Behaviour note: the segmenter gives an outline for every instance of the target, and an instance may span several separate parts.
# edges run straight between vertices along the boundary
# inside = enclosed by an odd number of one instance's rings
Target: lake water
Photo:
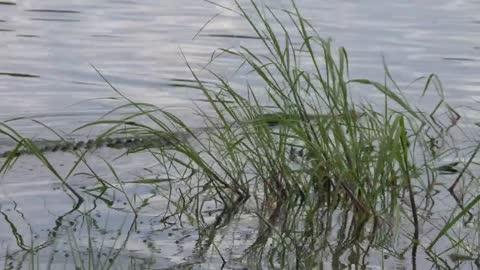
[[[233,7],[232,1],[214,1],[218,6],[206,1],[180,0],[87,0],[18,0],[14,2],[3,0],[0,6],[0,120],[29,116],[33,116],[58,130],[68,133],[80,125],[97,119],[121,103],[109,98],[117,96],[95,71],[92,65],[99,69],[122,93],[136,101],[145,101],[176,112],[188,112],[193,107],[192,102],[203,98],[198,91],[181,85],[190,83],[192,76],[182,56],[202,76],[210,78],[202,67],[206,65],[215,49],[244,46],[258,48],[258,40],[247,38],[253,35],[252,30],[237,14],[225,10],[220,6]],[[479,118],[480,78],[480,1],[444,0],[359,1],[347,0],[336,1],[298,0],[297,4],[305,17],[309,19],[323,37],[332,37],[336,46],[344,46],[349,54],[351,77],[364,77],[377,80],[383,80],[382,56],[400,86],[406,86],[416,78],[433,73],[437,74],[442,81],[448,101],[474,121]],[[71,203],[56,180],[37,171],[40,165],[31,160],[23,161],[18,173],[13,173],[1,182],[0,208],[5,219],[0,221],[0,257],[4,249],[18,250],[19,238],[12,236],[12,220],[22,224],[23,238],[27,238],[29,227],[33,228],[32,239],[47,239],[58,223],[58,218],[63,217],[87,232],[86,213],[69,213]],[[147,260],[156,249],[165,251],[161,257],[170,265],[183,262],[193,248],[194,229],[174,229],[154,215],[166,203],[156,197],[141,218],[146,223],[132,230],[132,216],[120,211],[107,218],[103,211],[85,209],[90,215],[102,215],[102,224],[91,225],[98,229],[107,224],[124,224],[123,232],[133,232],[133,238],[127,239],[129,254]],[[143,169],[156,161],[141,159],[118,162],[125,168],[124,176],[142,174],[126,170],[137,167]],[[28,121],[21,121],[14,125],[29,136],[41,136],[45,129]],[[240,63],[225,57],[214,63],[212,69],[229,74]],[[290,8],[290,1],[273,1],[263,1],[275,8]],[[422,88],[405,88],[406,95],[417,96]],[[134,190],[145,197],[156,193],[151,190]],[[123,199],[115,199],[119,209],[127,208]],[[79,180],[75,186],[89,186],[87,180]],[[234,82],[241,86],[243,77],[233,78]],[[252,229],[246,226],[241,235],[248,235]],[[69,250],[68,245],[61,243],[59,250]],[[60,251],[61,256],[68,257],[68,251]],[[74,162],[67,158],[64,165]],[[366,93],[362,98],[368,99],[370,94]],[[105,233],[109,237],[114,229]],[[149,234],[136,233],[144,230]],[[103,234],[101,229],[94,234]]]
[[[118,104],[101,98],[115,96],[90,65],[94,65],[126,95],[134,100],[147,101],[162,107],[191,107],[189,99],[200,96],[195,90],[175,87],[181,80],[193,79],[181,55],[181,50],[192,67],[205,66],[215,49],[254,44],[252,40],[227,36],[253,36],[250,27],[238,16],[219,7],[204,1],[101,1],[42,1],[24,0],[12,5],[0,4],[0,40],[2,48],[0,52],[0,119],[36,115],[48,123],[68,131],[79,123],[95,119]],[[368,1],[360,3],[355,1],[323,1],[299,0],[298,4],[306,18],[310,19],[321,35],[333,38],[336,46],[344,46],[349,52],[352,76],[381,80],[383,76],[382,57],[384,57],[396,80],[402,85],[406,85],[418,77],[434,73],[438,74],[442,80],[450,102],[457,106],[476,106],[479,95],[480,45],[480,4],[475,1],[398,1],[391,3],[380,1]],[[232,66],[232,62],[224,60],[213,65],[219,70]],[[289,1],[272,1],[274,7],[289,7]],[[199,35],[194,37],[206,22],[218,14]],[[220,5],[233,6],[232,1],[219,1]]]

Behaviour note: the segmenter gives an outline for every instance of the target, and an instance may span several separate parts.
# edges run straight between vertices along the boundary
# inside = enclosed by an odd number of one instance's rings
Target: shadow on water
[[[20,34],[18,35],[17,36],[17,37],[21,37],[32,38],[37,38],[41,36],[35,35],[24,34]]]
[[[46,9],[27,9],[24,11],[31,12],[49,13],[62,13],[73,14],[77,14],[81,13],[80,11],[68,10],[64,10]]]
[[[8,76],[12,77],[29,78],[39,78],[40,76],[32,74],[20,73],[4,72],[0,72],[0,76]]]
[[[202,34],[198,36],[203,36],[215,38],[227,38],[244,39],[255,39],[259,40],[260,38],[256,36],[241,35],[223,34]]]
[[[52,18],[31,18],[32,21],[42,21],[59,22],[79,22],[82,20],[72,19],[68,19]]]
[[[469,58],[453,57],[446,57],[442,58],[443,60],[450,61],[470,61],[468,62],[476,61],[475,59]]]

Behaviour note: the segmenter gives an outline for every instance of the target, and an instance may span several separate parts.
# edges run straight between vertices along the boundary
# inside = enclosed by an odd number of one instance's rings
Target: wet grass
[[[249,24],[264,50],[261,54],[246,47],[219,50],[223,56],[239,58],[251,76],[262,83],[236,90],[221,74],[211,73],[218,83],[205,84],[185,59],[196,83],[195,88],[202,92],[208,106],[197,110],[208,128],[199,130],[190,128],[180,117],[151,104],[137,103],[125,96],[97,70],[99,74],[114,91],[125,99],[126,103],[115,110],[134,108],[139,112],[122,119],[96,121],[78,129],[109,126],[97,141],[110,137],[129,136],[145,136],[152,140],[164,140],[166,133],[178,139],[167,148],[146,146],[130,149],[128,154],[147,151],[161,164],[165,177],[134,180],[141,184],[175,183],[166,194],[174,216],[197,227],[200,233],[195,256],[203,257],[214,249],[223,260],[222,251],[217,247],[220,231],[241,215],[254,215],[259,222],[256,238],[246,250],[243,260],[253,267],[268,267],[282,269],[314,269],[322,266],[325,258],[329,260],[333,269],[341,269],[345,263],[341,258],[347,254],[349,265],[367,265],[379,257],[385,270],[390,267],[383,259],[386,255],[404,259],[409,252],[411,269],[424,269],[425,265],[417,266],[418,254],[441,270],[452,265],[441,256],[448,253],[458,261],[479,262],[479,252],[465,235],[457,237],[455,227],[478,223],[477,207],[480,197],[473,189],[478,185],[478,175],[472,167],[477,165],[476,156],[480,148],[474,140],[462,154],[465,161],[447,161],[459,152],[450,132],[458,127],[459,114],[443,100],[443,89],[435,74],[419,79],[424,84],[418,91],[428,98],[435,94],[437,102],[431,111],[426,112],[406,98],[385,66],[385,81],[381,83],[366,79],[349,79],[348,52],[343,48],[334,48],[330,40],[322,39],[299,11],[293,2],[291,11],[274,11],[253,1],[247,6],[237,5],[238,12]],[[67,182],[80,163],[87,164],[85,152],[77,152],[78,161],[66,176],[60,175],[45,155],[32,142],[3,123],[0,133],[15,140],[19,145],[6,157],[0,172],[7,172],[18,159],[17,152],[27,150],[43,162],[77,199],[77,210],[88,193],[78,191]],[[437,193],[451,193],[452,206],[447,215],[431,222]],[[384,97],[382,106],[355,101],[351,92],[355,89],[368,89]],[[106,183],[92,170],[88,173],[98,178],[98,186],[89,191],[116,189],[129,198],[122,186]],[[438,183],[444,175],[452,176],[450,184]],[[217,210],[214,219],[208,214],[213,204]],[[129,200],[132,212],[142,211]],[[109,166],[111,172],[121,184],[113,166]],[[459,191],[460,186],[470,188],[470,192]]]

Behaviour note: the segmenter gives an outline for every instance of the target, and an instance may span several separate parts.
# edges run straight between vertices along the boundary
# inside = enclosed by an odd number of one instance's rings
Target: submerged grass
[[[121,257],[124,252],[124,248],[134,230],[134,221],[128,230],[122,230],[125,224],[121,224],[120,228],[113,229],[113,236],[106,232],[112,231],[112,227],[118,227],[118,223],[113,226],[102,226],[98,224],[98,221],[87,212],[82,214],[76,222],[70,221],[70,226],[62,225],[55,231],[55,235],[50,240],[48,245],[38,245],[33,237],[30,244],[31,248],[26,248],[21,251],[11,252],[7,249],[4,258],[4,270],[17,269],[77,269],[82,270],[113,269],[151,269],[154,262],[151,258],[132,255]],[[125,234],[120,234],[121,230]]]
[[[100,120],[79,128],[110,125],[98,140],[117,135],[144,136],[161,140],[169,133],[175,139],[180,134],[189,136],[177,140],[168,148],[141,147],[129,152],[148,151],[162,164],[167,178],[136,180],[143,184],[154,184],[175,179],[179,186],[170,189],[178,195],[166,194],[177,215],[185,217],[199,228],[202,236],[199,245],[199,256],[216,247],[214,243],[216,232],[236,216],[253,212],[262,223],[256,240],[246,252],[248,260],[259,267],[265,264],[275,268],[313,269],[323,262],[318,256],[330,248],[333,263],[354,243],[349,253],[358,255],[358,263],[365,262],[370,249],[385,250],[399,257],[411,249],[412,269],[416,268],[417,248],[421,247],[428,253],[434,254],[439,240],[450,236],[451,229],[477,206],[480,196],[467,198],[452,210],[452,218],[427,242],[421,236],[421,226],[426,223],[420,205],[431,199],[438,175],[443,172],[457,173],[453,163],[438,167],[441,160],[456,151],[448,142],[449,130],[458,122],[458,115],[444,100],[440,82],[434,74],[423,79],[422,96],[433,90],[440,97],[432,112],[424,112],[405,98],[385,66],[385,83],[362,79],[349,79],[348,54],[344,48],[334,49],[330,40],[321,39],[292,1],[292,11],[282,11],[293,31],[276,11],[258,6],[253,0],[249,8],[237,4],[238,11],[251,26],[266,54],[255,52],[248,48],[222,49],[221,54],[240,59],[249,70],[249,75],[260,81],[264,87],[245,85],[245,89],[236,89],[222,76],[212,72],[218,84],[204,84],[190,65],[186,63],[208,103],[208,109],[198,111],[208,128],[200,131],[188,126],[180,117],[151,104],[137,103],[127,98],[102,76],[112,88],[128,102],[117,109],[129,107],[137,109],[138,113],[116,120]],[[1,133],[17,141],[18,145],[4,163],[0,171],[5,172],[13,166],[18,156],[14,154],[25,147],[43,162],[82,204],[83,196],[66,182],[71,173],[64,177],[60,176],[44,155],[31,142],[3,123]],[[351,94],[354,88],[369,88],[384,96],[383,107],[356,102]],[[477,147],[450,188],[452,195],[458,181],[467,176],[477,182],[478,176],[467,172],[478,151]],[[213,220],[206,217],[206,205],[220,205],[220,212]],[[394,247],[399,236],[410,238],[410,244],[402,251]],[[332,231],[338,233],[336,247],[327,243]],[[113,188],[97,176],[100,186],[104,189]],[[441,115],[447,115],[447,124],[441,123]],[[87,164],[81,152],[78,161]],[[114,168],[109,166],[119,183]],[[129,202],[134,213],[136,208]]]

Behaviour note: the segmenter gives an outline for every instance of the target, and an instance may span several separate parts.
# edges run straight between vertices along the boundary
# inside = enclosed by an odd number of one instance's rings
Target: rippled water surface
[[[215,48],[255,44],[255,40],[247,39],[241,36],[252,36],[252,31],[237,15],[204,1],[179,0],[175,1],[33,1],[25,0],[0,4],[1,49],[0,54],[0,115],[2,119],[30,115],[48,116],[50,122],[56,126],[69,130],[79,122],[94,119],[115,106],[109,100],[88,100],[114,96],[113,92],[100,79],[91,66],[95,65],[126,95],[136,100],[148,101],[161,106],[190,107],[188,100],[199,96],[194,90],[176,87],[183,80],[190,80],[191,76],[181,55],[181,51],[194,67],[206,65]],[[382,79],[382,55],[397,81],[404,85],[423,75],[436,72],[442,80],[452,103],[456,105],[477,105],[472,100],[478,97],[480,60],[480,4],[475,1],[397,1],[393,3],[381,1],[322,1],[300,0],[298,5],[324,37],[332,37],[338,46],[345,46],[349,52],[353,75]],[[214,65],[219,70],[234,64],[225,60]],[[271,3],[274,7],[288,7],[288,1],[275,1]],[[204,24],[214,15],[217,16],[195,37]],[[229,0],[218,4],[233,6]]]
[[[93,65],[126,96],[138,101],[144,101],[179,112],[188,111],[201,96],[197,89],[185,87],[192,78],[185,61],[207,79],[211,78],[203,68],[209,61],[215,49],[244,46],[258,48],[258,43],[248,25],[237,15],[218,6],[233,6],[232,1],[212,1],[220,5],[198,0],[81,0],[22,0],[12,1],[2,0],[0,6],[0,120],[31,115],[58,130],[68,133],[80,125],[98,118],[120,104],[109,97],[118,97],[94,70]],[[382,56],[400,86],[406,86],[419,76],[437,73],[441,79],[449,102],[455,107],[470,107],[468,116],[478,119],[474,109],[479,109],[480,85],[480,1],[421,1],[363,1],[343,0],[337,1],[297,0],[298,7],[324,37],[331,37],[337,46],[343,46],[348,50],[352,76],[383,80]],[[153,256],[157,265],[195,265],[195,257],[191,255],[195,245],[196,230],[188,227],[180,228],[170,224],[167,215],[157,216],[158,212],[165,211],[166,199],[158,194],[164,194],[165,190],[136,185],[126,192],[139,194],[138,202],[147,199],[148,205],[140,217],[132,217],[124,197],[109,197],[109,201],[91,199],[85,206],[72,212],[72,203],[59,182],[41,168],[33,158],[27,157],[17,169],[2,179],[0,187],[0,257],[8,250],[18,251],[32,241],[39,245],[45,242],[56,263],[73,255],[67,242],[47,243],[53,232],[83,238],[91,231],[94,237],[103,241],[105,246],[126,247],[123,259],[130,264],[147,265]],[[134,178],[149,170],[157,161],[142,157],[135,159],[119,159],[117,165],[125,170],[117,172],[124,178]],[[246,214],[232,226],[238,229],[228,235],[241,246],[251,242],[253,215]],[[239,63],[227,57],[215,62],[211,69],[221,72],[234,71]],[[31,136],[41,134],[45,129],[25,121],[16,124],[20,130]],[[74,164],[74,157],[54,156],[65,172]],[[76,175],[75,188],[90,186],[90,179]],[[277,8],[290,7],[289,1],[264,1]],[[78,240],[79,248],[88,254],[89,242]],[[99,159],[96,164],[106,175],[108,170]],[[416,95],[419,87],[405,89],[407,94]],[[42,258],[39,265],[48,265],[48,258]],[[232,79],[241,86],[243,81],[240,77]],[[114,237],[117,231],[122,231],[122,239]],[[96,203],[109,205],[108,212],[105,206],[97,208]],[[233,245],[230,255],[239,253]],[[369,92],[361,97],[368,100]]]

